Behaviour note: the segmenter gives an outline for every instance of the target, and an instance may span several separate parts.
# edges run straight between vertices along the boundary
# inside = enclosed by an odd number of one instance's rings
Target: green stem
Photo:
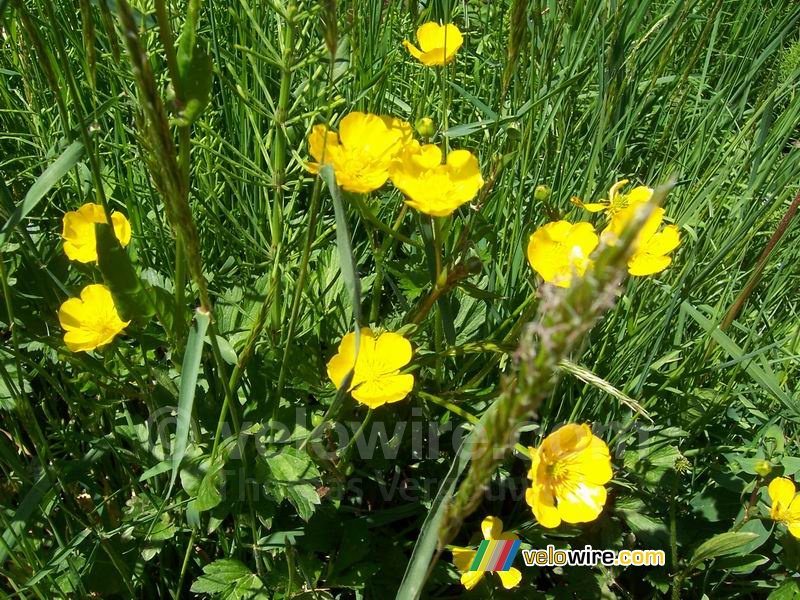
[[[283,225],[284,191],[286,172],[288,142],[286,131],[286,124],[291,96],[291,84],[294,55],[294,17],[296,13],[296,4],[291,0],[285,10],[285,25],[283,35],[283,48],[281,68],[281,78],[278,102],[275,114],[275,137],[272,154],[273,160],[274,193],[271,211],[271,231],[273,260],[279,265]],[[272,304],[272,325],[274,330],[280,329],[281,297],[280,291],[281,279],[279,275],[275,278],[273,287],[276,291]]]
[[[52,25],[52,30],[56,44],[56,49],[62,63],[65,67],[65,78],[67,82],[67,86],[79,124],[79,132],[88,157],[95,195],[98,202],[104,209],[108,223],[111,223],[111,215],[102,181],[102,177],[98,158],[95,152],[95,147],[88,128],[84,126],[85,116],[80,94],[72,72],[69,67],[69,58],[63,38],[51,2],[43,2],[45,10]]]
[[[196,530],[192,529],[189,542],[187,546],[182,564],[179,578],[175,593],[174,600],[180,600],[184,580],[186,575],[191,553],[196,535]]]
[[[173,35],[165,0],[155,0],[155,7],[159,33],[159,38],[163,47],[171,82],[177,99],[182,100],[183,98],[181,83],[178,66],[176,53],[173,41]]]
[[[377,321],[383,287],[384,273],[384,262],[387,255],[393,248],[397,240],[394,236],[388,236],[384,241],[376,255],[376,270],[375,279],[373,283],[369,322],[373,322]],[[407,212],[407,206],[404,203],[392,227],[392,231],[397,232],[402,223]]]

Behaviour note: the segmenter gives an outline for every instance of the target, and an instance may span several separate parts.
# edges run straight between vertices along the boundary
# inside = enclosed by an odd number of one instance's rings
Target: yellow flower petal
[[[419,27],[416,33],[420,48],[418,49],[406,40],[402,43],[412,55],[427,66],[437,66],[446,64],[453,60],[458,50],[463,44],[463,37],[459,29],[453,24],[442,25],[432,22],[428,22]]]
[[[461,578],[461,582],[464,587],[468,590],[472,590],[480,581],[486,573],[485,571],[469,571],[462,574]]]
[[[665,255],[671,252],[679,246],[680,242],[680,232],[678,227],[674,225],[668,225],[661,231],[653,235],[646,243],[642,245],[641,250],[653,255]]]
[[[558,496],[558,511],[563,521],[570,523],[581,523],[593,521],[601,513],[606,501],[607,495],[606,489],[601,486],[593,486],[582,483],[570,487],[563,495]]]
[[[416,36],[422,52],[428,52],[436,48],[441,48],[444,44],[444,28],[440,25],[434,22],[428,22],[417,28]]]
[[[481,530],[485,540],[498,540],[503,531],[503,523],[500,518],[493,516],[488,516],[481,522]]]
[[[502,585],[506,589],[511,589],[520,584],[522,578],[521,573],[518,569],[512,567],[507,571],[496,571],[496,574],[500,577]]]
[[[403,40],[403,45],[414,58],[420,59],[423,53],[414,45],[407,40]]]
[[[413,352],[410,342],[401,335],[391,332],[384,332],[375,341],[375,357],[373,360],[373,368],[377,374],[389,374],[400,369],[405,366],[411,361]]]
[[[312,131],[308,138],[309,151],[318,163],[323,164],[327,162],[326,158],[330,156],[333,148],[338,147],[339,143],[337,134],[328,130],[326,126],[322,125],[315,125],[312,129]]]
[[[410,393],[413,388],[414,382],[414,376],[410,374],[404,374],[400,375],[385,376],[367,380],[351,391],[351,395],[358,401],[372,408],[376,408],[385,404],[399,401],[403,399]]]
[[[768,487],[768,493],[772,501],[771,514],[772,518],[776,520],[781,520],[781,515],[790,507],[795,495],[795,485],[789,478],[779,477],[772,480]]]
[[[794,537],[798,539],[800,539],[800,522],[796,522],[788,525],[788,530],[790,534]]]
[[[327,374],[337,389],[341,386],[347,374],[355,365],[356,338],[354,332],[349,332],[342,339],[338,348],[337,354],[332,357],[327,366]],[[367,328],[362,328],[360,333],[358,361],[363,364],[364,356],[370,353],[374,346],[374,342],[371,331]],[[364,381],[364,373],[359,368],[354,374],[349,390]]]
[[[463,572],[467,571],[471,565],[476,554],[476,550],[460,547],[453,547],[451,550],[453,557],[453,562],[457,569]]]
[[[606,203],[598,202],[600,203],[583,203],[578,200],[573,203],[590,212],[595,213],[600,212],[607,209],[609,205]]]
[[[541,526],[548,528],[554,528],[559,526],[561,522],[561,518],[555,504],[555,499],[549,487],[545,486],[535,486],[526,490],[526,502],[532,509],[533,514]]]
[[[111,215],[112,224],[114,232],[122,247],[126,247],[129,243],[131,239],[131,228],[128,219],[122,213],[116,212]]]
[[[658,273],[666,269],[671,264],[672,260],[670,256],[655,256],[647,254],[634,254],[628,262],[628,271],[631,276],[646,276]]]

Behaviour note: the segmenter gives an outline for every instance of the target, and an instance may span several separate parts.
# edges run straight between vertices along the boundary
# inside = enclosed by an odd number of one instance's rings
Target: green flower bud
[[[551,194],[551,189],[547,185],[541,184],[536,186],[534,193],[534,198],[538,201],[547,201]]]
[[[416,131],[420,136],[424,138],[428,138],[432,137],[435,132],[435,127],[434,123],[432,119],[428,117],[422,117],[416,121],[415,126]]]
[[[761,477],[765,477],[769,475],[772,470],[772,466],[770,462],[766,460],[761,460],[756,463],[754,468],[755,472]]]

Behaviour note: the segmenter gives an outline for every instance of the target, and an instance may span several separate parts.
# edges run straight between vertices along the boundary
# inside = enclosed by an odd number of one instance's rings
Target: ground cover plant
[[[342,1],[0,0],[0,470],[0,595],[11,598],[692,598],[799,598],[800,553],[799,351],[800,206],[800,7],[793,1],[659,0]],[[559,550],[664,551],[662,565],[525,566],[522,551]],[[483,542],[521,552],[493,574]]]

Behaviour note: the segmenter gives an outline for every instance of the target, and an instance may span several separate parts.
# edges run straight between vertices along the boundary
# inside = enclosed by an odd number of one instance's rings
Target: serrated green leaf
[[[210,594],[222,600],[268,600],[269,596],[263,582],[242,563],[232,559],[220,559],[204,567],[203,574],[192,584],[191,591],[200,594]]]
[[[300,517],[306,521],[310,519],[321,500],[315,489],[319,483],[320,474],[316,466],[307,455],[288,445],[278,453],[262,460],[259,478],[262,482],[278,501],[286,499],[295,507]]]

